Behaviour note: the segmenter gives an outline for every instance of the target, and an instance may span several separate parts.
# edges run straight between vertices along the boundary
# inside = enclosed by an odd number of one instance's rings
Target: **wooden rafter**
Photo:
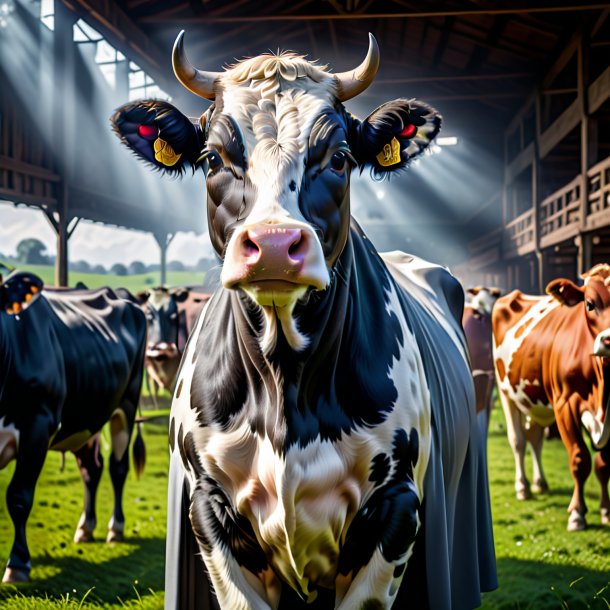
[[[191,18],[190,21],[194,23],[236,23],[246,21],[253,23],[292,20],[292,21],[341,20],[411,19],[428,19],[436,17],[459,17],[477,15],[499,15],[579,12],[607,9],[607,2],[605,3],[596,3],[541,7],[529,5],[520,7],[485,9],[467,9],[424,11],[377,13],[340,13],[318,14],[260,14],[238,15],[215,16],[211,14],[206,16]],[[167,20],[151,15],[140,20],[141,22],[152,23]]]

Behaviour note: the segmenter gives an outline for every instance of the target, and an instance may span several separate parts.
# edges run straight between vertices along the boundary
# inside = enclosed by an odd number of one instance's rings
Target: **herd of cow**
[[[562,278],[549,283],[546,296],[500,295],[496,289],[472,288],[465,306],[463,288],[447,269],[397,251],[379,255],[350,214],[349,179],[352,168],[369,168],[378,179],[403,168],[426,149],[440,130],[441,116],[416,99],[387,102],[361,122],[342,105],[372,84],[380,56],[372,35],[366,59],[353,70],[336,74],[293,53],[253,57],[217,73],[195,69],[185,57],[182,32],[173,49],[175,75],[188,89],[213,103],[201,117],[192,121],[166,101],[134,101],[116,111],[112,123],[121,140],[145,162],[171,175],[202,168],[206,176],[209,236],[222,262],[221,285],[211,296],[184,289],[157,288],[132,297],[127,291],[49,289],[31,274],[16,271],[0,282],[0,469],[14,458],[17,464],[6,497],[16,534],[3,582],[27,581],[31,565],[24,531],[47,450],[74,451],[85,483],[85,505],[74,540],[91,540],[96,523],[95,496],[103,465],[99,449],[99,429],[109,421],[112,446],[110,469],[116,500],[107,540],[121,540],[124,526],[121,498],[144,369],[154,398],[159,386],[174,391],[169,427],[170,456],[165,608],[219,608],[232,610],[321,608],[354,609],[408,608],[462,609],[478,607],[481,593],[497,586],[487,480],[486,439],[495,380],[516,462],[516,497],[527,499],[531,488],[522,466],[526,440],[533,445],[534,489],[548,490],[541,463],[542,429],[555,419],[568,452],[575,486],[567,529],[586,527],[583,488],[592,466],[584,430],[596,447],[595,470],[602,487],[602,523],[610,523],[608,389],[610,358],[610,265],[597,265],[587,273],[582,286]]]

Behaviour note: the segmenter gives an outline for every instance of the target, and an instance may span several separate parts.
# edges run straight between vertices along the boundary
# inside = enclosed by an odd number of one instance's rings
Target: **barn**
[[[378,40],[381,61],[373,84],[344,106],[354,116],[365,117],[390,98],[415,98],[433,106],[443,118],[442,130],[424,156],[391,180],[379,180],[365,172],[351,177],[351,212],[378,251],[401,250],[448,268],[464,287],[483,285],[541,295],[550,281],[561,276],[582,284],[581,275],[593,266],[610,262],[610,12],[607,3],[560,0],[487,2],[483,0],[428,1],[306,0],[294,3],[205,0],[35,0],[0,0],[0,239],[4,211],[34,210],[49,223],[55,244],[54,283],[57,287],[75,286],[69,270],[73,235],[84,235],[94,224],[152,236],[157,247],[159,285],[167,284],[168,251],[177,234],[206,234],[205,192],[200,174],[186,171],[180,180],[169,180],[147,170],[122,150],[107,121],[123,103],[149,97],[168,101],[189,117],[200,117],[212,104],[182,87],[172,73],[172,47],[179,32],[185,29],[189,58],[216,72],[237,60],[275,50],[295,50],[339,73],[350,69],[366,49],[369,32]],[[9,514],[0,511],[0,527],[8,530]],[[18,595],[0,590],[0,604]],[[9,484],[1,471],[0,490]],[[490,431],[504,426],[497,417]],[[50,587],[54,597],[66,593]],[[152,588],[163,589],[162,579]]]

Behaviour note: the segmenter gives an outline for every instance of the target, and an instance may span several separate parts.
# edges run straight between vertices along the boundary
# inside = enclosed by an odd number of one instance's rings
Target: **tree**
[[[97,274],[107,274],[107,270],[104,266],[100,264],[97,264],[92,267],[91,272]]]
[[[123,276],[127,275],[127,269],[125,265],[121,263],[114,263],[110,269],[110,272],[115,275],[119,276]]]
[[[128,271],[130,275],[135,275],[142,274],[146,273],[146,267],[143,262],[137,260],[133,261],[129,264]]]
[[[46,252],[47,247],[43,242],[36,238],[26,238],[21,240],[17,246],[17,258],[21,263],[28,264],[48,264],[48,259]]]
[[[195,270],[203,272],[207,271],[217,265],[217,261],[212,258],[204,257],[200,258],[195,267]]]
[[[185,271],[185,265],[181,261],[173,260],[174,261],[170,261],[167,265],[167,270],[172,271]]]
[[[86,273],[90,273],[91,269],[90,265],[87,261],[83,260],[79,260],[70,264],[70,270],[75,272]]]

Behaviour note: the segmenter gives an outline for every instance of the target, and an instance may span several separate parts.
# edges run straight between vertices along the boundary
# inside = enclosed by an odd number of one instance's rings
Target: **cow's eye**
[[[330,166],[333,171],[338,174],[342,175],[345,169],[348,158],[348,156],[346,152],[342,150],[339,150],[332,155],[330,162]]]
[[[592,311],[595,309],[595,305],[594,302],[588,299],[585,302],[585,304],[587,311]]]
[[[207,159],[209,171],[211,175],[224,166],[221,156],[215,151],[211,150],[207,155]]]

